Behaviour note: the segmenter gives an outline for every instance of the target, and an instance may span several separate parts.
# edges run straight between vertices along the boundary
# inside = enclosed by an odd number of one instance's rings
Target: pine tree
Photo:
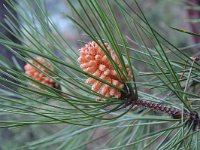
[[[14,82],[0,76],[0,116],[0,127],[22,129],[26,126],[31,127],[40,126],[39,132],[55,125],[61,129],[48,136],[35,140],[34,136],[30,134],[31,141],[22,144],[21,149],[65,149],[69,150],[76,149],[122,149],[126,150],[155,149],[163,150],[182,149],[199,149],[199,130],[200,126],[199,109],[199,100],[200,96],[199,85],[200,70],[199,57],[192,53],[187,53],[176,46],[151,24],[147,15],[141,6],[144,1],[100,0],[66,0],[67,7],[72,12],[65,16],[74,23],[80,33],[84,33],[84,38],[77,41],[77,46],[72,46],[72,42],[65,39],[49,16],[44,1],[40,0],[31,1],[23,0],[18,4],[8,0],[9,8],[5,6],[10,15],[6,18],[8,27],[2,24],[1,26],[16,38],[20,43],[14,41],[4,34],[0,33],[0,44],[4,45],[9,51],[15,54],[18,58],[26,63],[25,68],[20,67],[16,62],[17,71],[1,61],[1,73],[18,82]],[[190,32],[173,26],[170,30],[177,31],[184,35],[199,37],[199,33]],[[15,89],[4,86],[5,83],[15,88]],[[14,10],[18,16],[17,18],[10,9]],[[57,51],[62,57],[57,56]],[[196,45],[188,46],[196,48]]]

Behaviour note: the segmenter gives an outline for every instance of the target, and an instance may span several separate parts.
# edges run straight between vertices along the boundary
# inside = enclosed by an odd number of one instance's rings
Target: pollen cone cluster
[[[80,56],[78,59],[80,66],[84,71],[97,77],[108,82],[113,85],[121,89],[125,86],[124,85],[125,80],[123,77],[120,79],[118,78],[117,73],[114,69],[108,57],[107,57],[102,49],[96,42],[92,41],[85,45],[85,47],[81,48],[80,51]],[[91,84],[92,86],[92,90],[106,97],[110,97],[119,98],[121,97],[121,92],[115,88],[112,87],[95,79],[90,77],[86,81],[87,84]],[[124,72],[116,55],[112,49],[111,51],[111,49],[107,43],[105,43],[106,48],[117,65],[121,70],[123,72]],[[132,75],[130,70],[126,64],[126,68],[128,73],[128,78],[131,79]]]
[[[41,83],[46,85],[52,87],[55,85],[55,82],[51,79],[43,74],[33,67],[34,66],[40,70],[48,74],[50,74],[48,70],[47,69],[43,67],[35,61],[33,60],[28,61],[31,63],[25,65],[24,67],[25,71],[25,74],[29,77],[40,82]],[[41,57],[36,57],[36,60],[43,65],[49,69],[53,71],[53,70],[52,66],[48,63]],[[41,87],[36,83],[31,83],[35,86],[39,88]]]

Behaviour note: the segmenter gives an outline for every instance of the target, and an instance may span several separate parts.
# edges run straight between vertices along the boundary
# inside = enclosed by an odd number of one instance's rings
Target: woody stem
[[[196,112],[192,112],[194,113],[184,111],[182,112],[181,110],[174,108],[162,105],[162,104],[157,103],[144,100],[136,100],[132,102],[132,104],[138,106],[138,107],[147,108],[151,110],[160,112],[165,113],[166,113],[176,119],[181,119],[183,115],[184,119],[185,118],[193,120],[197,119],[199,116]]]

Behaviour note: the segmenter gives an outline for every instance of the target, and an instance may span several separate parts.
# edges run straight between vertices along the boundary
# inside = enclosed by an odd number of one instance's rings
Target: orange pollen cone
[[[96,42],[93,41],[86,44],[85,45],[85,46],[80,49],[80,56],[78,59],[80,66],[84,71],[109,83],[121,89],[124,87],[124,83],[126,79],[125,80],[122,76],[120,80],[118,76],[118,74],[114,68],[113,67],[107,56],[102,49]],[[92,90],[106,97],[120,98],[121,96],[121,91],[95,79],[90,77],[86,81],[87,84],[91,84],[92,86]],[[118,58],[114,52],[109,46],[106,42],[104,45],[102,43],[102,48],[105,44],[107,50],[115,63],[121,69],[122,67]],[[132,74],[127,64],[126,65],[126,70],[128,73],[128,80],[132,79]],[[126,71],[121,71],[124,72]]]
[[[51,71],[55,71],[54,70],[51,65],[52,64],[47,63],[42,57],[36,57],[37,62],[33,60],[31,60],[29,64],[27,64],[24,66],[25,74],[29,77],[35,80],[40,82],[41,83],[46,85],[52,87],[55,85],[55,81],[54,81],[48,77],[43,74],[43,73],[38,71],[37,69],[38,69],[48,74],[50,74],[50,73],[48,69],[50,69]],[[31,83],[34,85],[39,88],[41,87],[37,84],[35,83]],[[39,63],[40,63],[46,67],[49,68],[47,69],[45,68],[40,65]]]

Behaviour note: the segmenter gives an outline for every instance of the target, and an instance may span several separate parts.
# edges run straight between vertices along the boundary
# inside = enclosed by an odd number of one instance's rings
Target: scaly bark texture
[[[136,99],[138,100],[133,99],[131,104],[140,108],[145,108],[150,109],[150,110],[159,112],[168,114],[169,115],[173,118],[176,119],[181,119],[183,118],[184,122],[186,119],[186,125],[188,125],[188,127],[192,127],[193,132],[194,131],[200,128],[200,118],[199,114],[195,111],[190,112],[186,111],[184,111],[174,108],[166,106],[162,104],[157,103],[144,100],[142,100]]]

